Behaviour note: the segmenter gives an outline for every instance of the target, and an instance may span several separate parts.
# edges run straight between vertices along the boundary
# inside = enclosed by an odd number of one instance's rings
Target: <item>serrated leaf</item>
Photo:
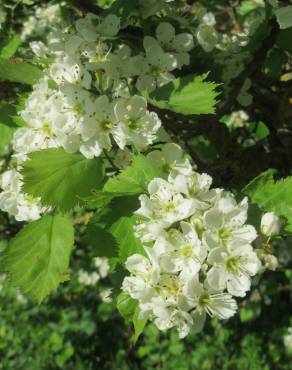
[[[140,154],[133,158],[133,162],[118,175],[109,179],[104,186],[102,191],[94,191],[92,195],[84,199],[87,205],[87,206],[97,208],[106,206],[115,198],[127,197],[128,196],[138,195],[146,191],[149,183],[153,178],[161,176],[161,173],[154,167],[149,159]]]
[[[4,262],[4,268],[10,275],[11,283],[20,288],[25,292],[29,293],[40,302],[52,291],[56,289],[60,283],[69,279],[67,274],[69,263],[69,259],[74,240],[74,231],[72,223],[68,217],[59,215],[46,215],[39,220],[33,222],[26,226],[11,240],[5,253]]]
[[[288,177],[284,179],[278,181],[274,181],[273,174],[276,172],[273,170],[268,170],[257,177],[250,182],[243,190],[244,193],[248,195],[251,199],[253,203],[257,204],[262,210],[273,212],[277,215],[286,217],[288,224],[286,228],[287,231],[292,232],[292,177]]]
[[[87,159],[80,154],[72,154],[65,152],[62,148],[55,149],[47,149],[29,154],[29,159],[23,163],[21,172],[23,176],[23,191],[35,197],[41,197],[42,204],[56,207],[63,211],[68,211],[81,202],[81,199],[90,195],[92,190],[101,187],[103,173],[102,168],[102,161],[99,159]]]
[[[8,60],[9,59],[0,58],[0,80],[5,80],[27,84],[32,85],[36,83],[43,75],[42,71],[36,67],[28,63],[23,62],[19,62]]]
[[[147,191],[147,187],[150,181],[154,178],[160,176],[159,171],[154,167],[149,159],[144,156],[140,154],[135,157],[130,165],[117,176],[110,178],[105,185],[103,189],[104,192],[115,193],[120,193],[139,194],[143,192]]]
[[[140,240],[135,237],[133,229],[139,219],[140,218],[132,213],[139,208],[139,202],[137,197],[125,197],[121,198],[116,198],[110,205],[98,212],[92,219],[90,224],[92,224],[104,230],[112,235],[116,243],[117,249],[117,254],[120,262],[124,262],[129,256],[135,253],[139,253],[144,254],[144,250]],[[115,247],[111,244],[102,247],[111,250]]]
[[[22,42],[21,37],[18,35],[14,35],[6,44],[2,49],[0,53],[0,58],[8,59],[13,56]]]
[[[188,76],[176,79],[150,93],[148,97],[146,96],[150,102],[152,104],[162,109],[168,109],[185,115],[198,114],[210,114],[215,113],[215,106],[217,102],[217,98],[220,93],[215,89],[220,85],[206,80],[208,73],[194,77],[195,76]]]

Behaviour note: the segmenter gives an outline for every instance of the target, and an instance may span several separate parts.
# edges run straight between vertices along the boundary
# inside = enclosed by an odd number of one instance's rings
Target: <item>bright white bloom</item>
[[[160,265],[163,271],[170,273],[182,272],[182,276],[193,276],[198,273],[207,256],[207,249],[201,242],[195,230],[190,223],[182,222],[180,223],[181,231],[173,229],[168,230],[167,238],[159,238],[155,243],[153,248],[159,252]]]
[[[261,232],[268,237],[270,237],[274,235],[278,235],[280,231],[281,222],[279,217],[277,216],[272,212],[267,212],[262,216],[261,223]]]
[[[215,290],[223,290],[226,288],[231,295],[243,297],[250,288],[250,284],[251,282],[250,277],[255,275],[258,271],[260,266],[260,262],[251,245],[242,245],[234,248],[227,252],[225,248],[220,247],[212,249],[208,257],[208,263],[212,266],[207,275],[207,280],[210,286]]]
[[[146,99],[140,96],[135,95],[127,99],[119,99],[114,107],[115,116],[120,125],[123,132],[127,139],[127,143],[131,144],[138,150],[143,150],[152,143],[156,138],[156,134],[161,125],[161,122],[156,113],[148,111]]]
[[[124,265],[131,274],[131,276],[125,278],[122,285],[122,289],[128,293],[132,298],[141,300],[141,302],[146,302],[150,300],[155,294],[154,286],[157,284],[159,277],[159,267],[153,255],[149,249],[148,252],[150,259],[146,257],[139,254],[135,254],[129,257]]]
[[[148,186],[149,196],[145,195],[141,195],[139,198],[141,203],[140,209],[136,211],[136,214],[143,216],[150,219],[158,221],[166,227],[170,226],[174,223],[189,217],[195,212],[196,203],[194,199],[187,199],[181,194],[177,192],[171,184],[164,180],[158,178],[151,181]]]
[[[189,280],[188,284],[186,285],[185,292],[189,305],[195,307],[191,314],[194,321],[193,331],[198,333],[202,329],[206,318],[206,314],[212,317],[216,317],[220,319],[227,319],[231,317],[236,313],[237,309],[237,305],[235,301],[230,294],[216,291],[212,291],[212,289],[205,287],[195,278],[191,279],[193,280]]]
[[[247,217],[247,209],[248,207],[247,198],[244,198],[238,205],[234,197],[229,193],[225,193],[223,192],[212,209],[207,211],[204,216],[204,224],[205,230],[203,235],[203,239],[209,249],[212,249],[220,246],[227,249],[230,247],[235,248],[252,243],[256,239],[257,235],[255,228],[253,226],[245,224]]]
[[[164,236],[165,234],[164,226],[159,221],[153,221],[155,222],[150,221],[146,223],[142,222],[137,224],[134,228],[135,232],[135,235],[143,242],[148,242],[154,240],[155,240],[159,237]]]
[[[40,199],[36,199],[26,194],[21,191],[22,183],[22,179],[20,173],[13,169],[5,172],[1,175],[0,182],[0,188],[3,190],[0,193],[0,209],[14,216],[17,221],[31,221],[39,219],[41,215],[46,209],[41,207],[40,203]]]
[[[171,171],[175,173],[179,173],[187,176],[191,174],[192,170],[192,166],[188,158],[187,159],[184,152],[179,145],[172,143],[168,143],[162,146],[162,150],[155,150],[149,153],[147,156],[158,170],[167,178]]]

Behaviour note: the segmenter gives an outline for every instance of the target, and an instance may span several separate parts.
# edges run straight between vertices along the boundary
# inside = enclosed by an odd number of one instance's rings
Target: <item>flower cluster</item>
[[[134,53],[130,46],[120,43],[116,38],[121,26],[119,17],[112,15],[99,17],[88,13],[84,18],[77,20],[72,27],[65,28],[65,32],[54,29],[48,34],[46,46],[41,40],[30,43],[33,52],[47,65],[46,74],[34,87],[26,102],[24,109],[20,114],[26,125],[16,130],[13,139],[14,156],[17,160],[18,170],[31,152],[48,148],[61,147],[70,153],[80,152],[87,158],[99,157],[104,150],[127,151],[129,147],[139,151],[144,150],[156,140],[161,124],[157,114],[148,110],[146,99],[140,95],[140,91],[145,90],[151,91],[157,86],[163,85],[175,77],[170,72],[189,63],[189,52],[193,47],[193,35],[186,33],[178,33],[170,23],[162,22],[157,27],[155,37],[147,36],[141,39],[141,49]],[[34,22],[30,21],[31,27],[24,26],[24,38],[33,31],[35,22],[40,23],[39,29],[44,29],[52,23],[59,24],[60,6],[53,6],[48,8],[40,8],[37,12]],[[16,216],[16,210],[12,211],[11,205],[6,204],[7,188],[1,187],[4,191],[0,208]],[[23,220],[35,220],[42,211],[40,207],[36,213],[26,212],[16,217]],[[22,203],[28,197],[18,189],[14,194],[16,203]],[[40,200],[31,200],[34,204],[38,204]],[[15,175],[20,179],[20,174]]]
[[[13,169],[5,172],[1,175],[0,180],[0,187],[3,190],[0,194],[0,209],[14,216],[17,221],[35,220],[39,218],[41,213],[45,211],[45,208],[41,207],[40,203],[40,199],[36,199],[26,194],[22,193],[21,189],[22,183],[22,179],[20,173]]]
[[[139,302],[140,316],[154,321],[159,329],[163,330],[176,327],[181,337],[186,336],[190,331],[197,332],[201,330],[207,315],[221,319],[227,319],[234,315],[237,309],[236,297],[244,297],[251,286],[251,278],[259,271],[261,264],[251,243],[258,237],[253,226],[246,224],[248,204],[246,197],[238,204],[232,194],[221,189],[210,189],[212,181],[210,176],[191,171],[187,158],[184,165],[180,154],[177,159],[173,158],[168,179],[156,178],[149,183],[148,193],[140,196],[140,208],[135,212],[144,220],[136,226],[136,235],[144,244],[145,255],[135,254],[129,257],[126,262],[126,268],[130,271],[130,275],[124,279],[122,289]],[[166,154],[161,152],[163,158]]]
[[[37,7],[35,13],[27,18],[28,19],[24,22],[21,37],[24,40],[29,37],[43,36],[46,31],[51,28],[62,23],[61,8],[62,4],[52,4],[46,5],[48,6]]]

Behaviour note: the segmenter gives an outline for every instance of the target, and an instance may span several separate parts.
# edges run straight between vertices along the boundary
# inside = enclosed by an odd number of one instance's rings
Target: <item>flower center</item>
[[[208,293],[203,293],[200,297],[198,303],[199,306],[204,307],[210,303],[210,298]]]
[[[108,120],[106,120],[101,123],[101,127],[103,131],[108,132],[112,130],[114,126],[114,124]]]
[[[225,265],[227,270],[231,272],[238,272],[239,270],[239,257],[230,257],[230,258],[226,260]]]
[[[43,122],[42,126],[41,131],[46,137],[51,137],[52,135],[52,131],[49,123],[47,122]]]

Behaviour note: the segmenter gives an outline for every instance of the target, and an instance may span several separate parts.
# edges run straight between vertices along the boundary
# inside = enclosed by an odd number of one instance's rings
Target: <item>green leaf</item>
[[[0,53],[0,58],[8,59],[12,57],[16,52],[22,41],[19,35],[14,35],[2,49]]]
[[[154,91],[147,97],[150,103],[162,109],[168,109],[185,115],[196,114],[210,114],[215,113],[215,106],[217,102],[217,98],[220,93],[215,90],[219,85],[213,82],[205,81],[208,75],[208,73],[194,77],[195,76],[187,76],[182,78],[178,78],[159,88]]]
[[[274,170],[268,170],[257,177],[250,182],[243,190],[244,193],[248,195],[251,199],[253,203],[257,204],[262,210],[273,212],[277,215],[286,217],[288,222],[288,226],[286,228],[287,231],[292,232],[292,191],[291,193],[292,185],[292,177],[288,177],[275,182],[273,176],[275,172]]]
[[[137,6],[137,1],[135,0],[116,0],[110,8],[108,12],[108,13],[117,15],[117,16],[121,18],[121,21],[124,21],[132,12]]]
[[[67,272],[69,264],[69,259],[74,240],[74,231],[72,223],[68,217],[59,215],[46,215],[39,220],[31,223],[23,228],[10,243],[5,253],[4,262],[4,269],[10,273],[11,283],[20,288],[25,292],[29,293],[40,302],[52,291],[56,289],[60,283],[68,280],[68,276]]]
[[[276,17],[281,29],[285,29],[291,27],[292,27],[292,5],[284,7],[282,7],[278,9],[275,11]]]
[[[286,50],[291,53],[292,53],[292,41],[291,43],[292,35],[292,28],[288,28],[280,31],[277,38],[276,43],[277,46],[284,50]]]
[[[140,240],[135,237],[133,228],[140,218],[132,213],[139,208],[139,202],[137,197],[125,197],[121,198],[116,198],[108,207],[104,208],[93,217],[89,226],[92,224],[104,230],[108,233],[111,234],[114,239],[115,243],[111,240],[108,239],[109,244],[104,244],[101,248],[103,249],[112,250],[117,247],[117,253],[119,258],[119,262],[123,263],[129,256],[135,253],[144,254],[144,250]],[[97,233],[96,237],[98,241],[99,237]],[[103,242],[105,241],[101,238]]]
[[[0,80],[5,80],[22,83],[32,85],[36,83],[43,75],[42,71],[36,67],[30,64],[22,62],[17,62],[2,58],[0,58]]]
[[[117,257],[118,253],[117,241],[113,235],[109,232],[98,226],[94,224],[89,224],[86,229],[81,239],[83,243],[90,245],[94,248],[93,252],[95,257],[106,257],[110,258]]]
[[[15,121],[15,117],[17,114],[16,106],[15,106],[11,104],[1,104],[0,107],[0,123],[7,126],[15,128],[19,127],[18,126]]]
[[[160,175],[159,171],[154,167],[149,159],[144,156],[140,154],[135,157],[130,165],[117,176],[109,179],[105,185],[103,189],[104,192],[115,193],[123,193],[138,194],[142,193],[146,191],[149,183],[153,178],[161,176]]]
[[[14,131],[15,130],[1,123],[0,124],[0,155],[2,155],[6,154],[7,150],[7,148],[11,142],[13,135]]]
[[[133,158],[132,163],[118,175],[109,179],[104,186],[102,191],[94,191],[92,195],[84,199],[87,205],[87,206],[95,208],[103,207],[110,203],[115,198],[125,197],[134,195],[138,195],[146,191],[149,183],[153,178],[162,176],[159,170],[154,167],[149,159],[140,154]]]
[[[144,329],[147,322],[147,319],[141,319],[139,318],[140,310],[138,306],[137,306],[134,313],[132,321],[133,321],[134,329],[134,335],[132,336],[132,340],[135,344],[142,333]]]
[[[129,293],[122,292],[118,295],[117,300],[117,307],[120,313],[124,319],[128,322],[132,322],[134,327],[134,333],[131,339],[135,343],[139,337],[142,333],[147,322],[147,320],[145,319],[140,319],[139,316],[140,310],[138,305],[138,301],[131,298],[128,294]]]
[[[123,292],[122,292],[118,295],[117,300],[117,308],[125,320],[130,321],[132,320],[139,302],[135,300],[130,297],[127,293]]]
[[[82,203],[81,199],[90,195],[92,190],[101,187],[102,177],[103,177],[102,162],[100,159],[86,159],[82,154],[70,154],[59,148],[57,149],[46,149],[29,154],[29,160],[23,163],[21,172],[23,176],[23,191],[33,196],[42,198],[42,204],[57,207],[63,211],[68,211],[78,204]]]

